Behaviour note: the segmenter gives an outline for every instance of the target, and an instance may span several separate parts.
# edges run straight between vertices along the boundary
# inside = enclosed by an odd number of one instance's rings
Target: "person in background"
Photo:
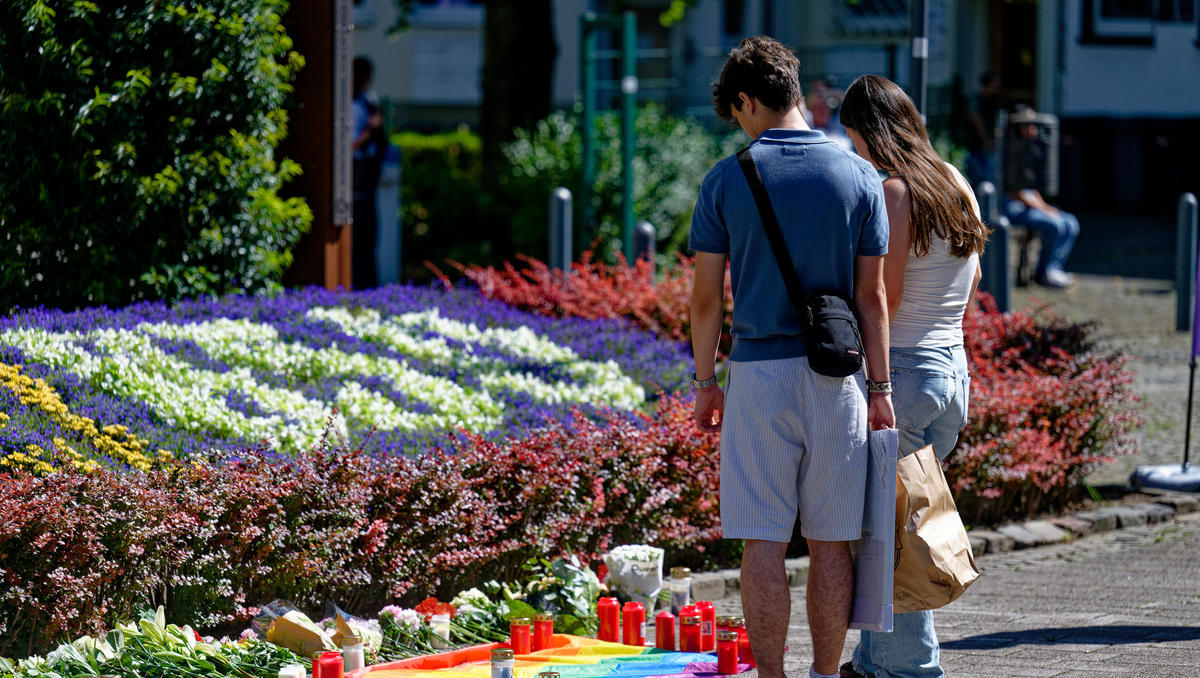
[[[378,238],[378,223],[376,205],[376,191],[387,145],[380,108],[368,91],[373,75],[373,64],[366,57],[356,57],[353,62],[353,96],[351,108],[353,165],[352,285],[354,289],[367,289],[377,286],[376,246]]]
[[[984,181],[996,182],[996,171],[997,167],[995,130],[998,114],[1002,107],[1001,79],[993,71],[987,71],[980,78],[980,90],[974,109],[968,113],[968,124],[967,145],[968,149],[967,170],[967,178],[971,187],[976,187]]]
[[[823,132],[830,140],[849,151],[854,149],[840,122],[837,113],[843,93],[833,84],[835,80],[831,77],[813,82],[809,95],[806,99],[806,120],[813,129]]]
[[[760,678],[784,678],[783,657],[790,616],[790,596],[783,561],[798,513],[810,551],[807,608],[814,649],[808,676],[835,678],[847,631],[853,587],[850,542],[861,537],[866,482],[868,429],[891,428],[894,420],[888,389],[886,317],[882,270],[888,232],[882,189],[874,168],[809,128],[802,114],[798,59],[791,50],[771,38],[753,37],[732,50],[714,86],[714,108],[721,119],[736,122],[752,141],[749,149],[777,213],[796,273],[806,290],[831,290],[856,302],[868,373],[880,383],[865,384],[863,373],[840,379],[817,374],[808,366],[799,318],[791,303],[749,185],[735,155],[721,160],[703,179],[693,216],[689,246],[696,252],[691,311],[696,426],[703,431],[721,431],[720,511],[725,538],[744,540],[740,594]],[[716,353],[723,322],[724,278],[728,261],[734,302],[727,399],[717,382]]]
[[[900,453],[906,456],[931,443],[940,460],[949,455],[967,421],[970,379],[962,335],[962,318],[981,277],[979,261],[987,236],[972,190],[955,168],[941,159],[931,145],[916,106],[899,86],[883,77],[864,75],[850,85],[842,102],[840,117],[860,156],[889,175],[883,182],[890,233],[883,271],[890,324],[889,361]],[[895,614],[893,633],[862,632],[852,661],[841,666],[841,677],[907,678],[943,676],[931,611]]]
[[[1005,190],[1008,195],[1003,209],[1011,224],[1026,227],[1040,236],[1041,246],[1035,273],[1035,282],[1046,287],[1063,288],[1073,283],[1072,277],[1065,271],[1065,265],[1080,231],[1080,225],[1076,216],[1050,205],[1041,194],[1040,187],[1046,186],[1047,152],[1046,144],[1041,141],[1036,111],[1026,108],[1015,111],[1008,121],[1019,131],[1016,141],[1018,162],[1006,168]]]

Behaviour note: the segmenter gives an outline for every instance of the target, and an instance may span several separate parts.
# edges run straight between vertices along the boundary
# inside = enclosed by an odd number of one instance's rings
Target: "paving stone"
[[[1083,536],[1093,532],[1093,523],[1074,516],[1061,516],[1050,519],[1050,522],[1059,527],[1077,536]]]
[[[789,583],[790,586],[797,586],[802,585],[806,582],[809,565],[809,557],[800,557],[802,558],[785,559],[785,569],[788,575]]]
[[[1177,514],[1182,514],[1200,511],[1200,495],[1194,494],[1173,493],[1156,497],[1153,502],[1170,506],[1176,510]]]
[[[973,555],[977,557],[987,553],[987,547],[988,543],[986,538],[978,534],[974,531],[968,531],[968,538]]]
[[[693,600],[717,600],[726,597],[726,578],[718,573],[692,573],[691,594]]]
[[[1059,543],[1068,540],[1069,536],[1068,532],[1048,521],[1042,520],[1024,522],[1023,527],[1034,534],[1041,542],[1037,545]]]
[[[1103,509],[1097,510],[1085,511],[1072,514],[1072,517],[1092,523],[1092,532],[1103,532],[1115,530],[1118,526],[1118,520],[1116,515]]]
[[[984,539],[987,543],[985,553],[991,554],[1007,552],[1013,550],[1015,546],[1015,542],[1012,537],[993,530],[977,530],[968,531],[968,536],[974,536]]]
[[[1137,507],[1147,515],[1147,522],[1150,524],[1156,524],[1173,520],[1176,514],[1176,510],[1172,507],[1164,504],[1153,502]]]
[[[999,526],[996,531],[1011,538],[1013,538],[1015,549],[1023,549],[1035,547],[1046,543],[1036,534],[1020,524]]]
[[[731,596],[736,595],[740,590],[740,570],[736,569],[725,569],[717,572],[725,579],[726,589],[726,595]]]
[[[1118,528],[1123,528],[1144,525],[1148,523],[1148,514],[1135,507],[1109,507],[1099,509],[1100,514],[1107,513],[1116,516],[1118,524]]]

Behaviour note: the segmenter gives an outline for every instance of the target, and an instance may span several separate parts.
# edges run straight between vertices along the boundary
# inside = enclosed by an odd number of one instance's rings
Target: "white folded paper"
[[[855,588],[849,628],[885,632],[891,632],[893,628],[893,612],[895,521],[898,432],[894,428],[869,432],[868,476],[865,495],[862,537],[855,545]]]

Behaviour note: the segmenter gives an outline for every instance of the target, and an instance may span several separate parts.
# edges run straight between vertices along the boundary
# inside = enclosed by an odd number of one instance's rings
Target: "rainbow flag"
[[[564,678],[712,678],[718,675],[715,654],[673,652],[647,647],[639,647],[562,634],[554,634],[551,648],[515,657],[514,678],[535,678],[541,671],[556,671]],[[347,674],[347,678],[490,678],[490,654],[492,649],[507,646],[500,644],[487,644],[439,654],[419,657],[366,667]],[[750,670],[750,664],[739,664],[739,672]]]

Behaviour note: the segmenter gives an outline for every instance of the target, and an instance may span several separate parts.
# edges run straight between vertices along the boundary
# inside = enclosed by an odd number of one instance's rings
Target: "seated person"
[[[1015,142],[1021,145],[1020,161],[1010,166],[1006,174],[1006,188],[1009,197],[1005,204],[1005,214],[1013,225],[1025,226],[1041,237],[1041,249],[1035,273],[1036,282],[1046,287],[1063,288],[1073,283],[1071,278],[1063,269],[1079,233],[1079,223],[1075,216],[1052,206],[1045,201],[1038,187],[1045,186],[1046,146],[1040,142],[1036,115],[1033,111],[1026,109],[1014,113],[1010,121],[1017,126],[1019,137]]]

